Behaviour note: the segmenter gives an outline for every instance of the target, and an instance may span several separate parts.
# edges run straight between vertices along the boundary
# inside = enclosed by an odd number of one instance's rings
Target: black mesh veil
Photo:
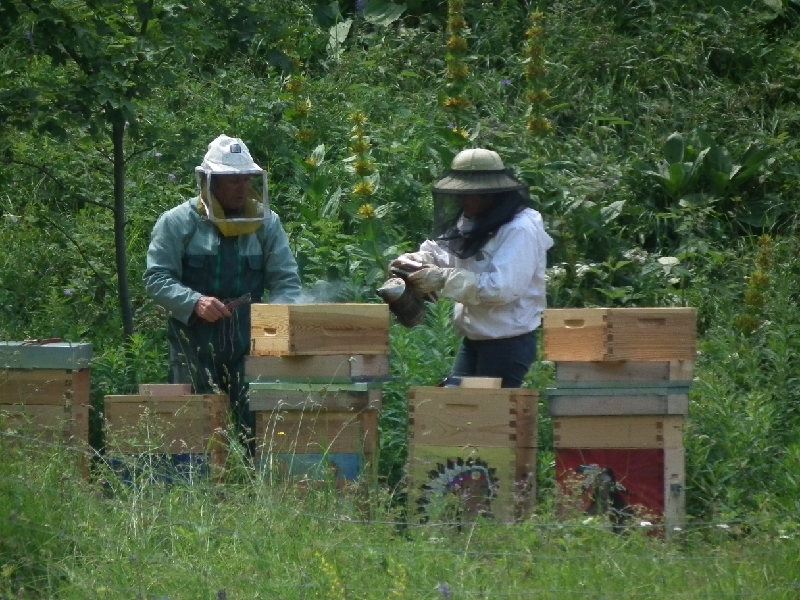
[[[433,190],[434,222],[431,237],[446,251],[459,258],[468,258],[474,256],[498,230],[503,225],[511,221],[517,213],[530,205],[530,198],[527,186],[517,180],[507,171],[502,171],[504,178],[503,182],[498,181],[498,171],[492,171],[490,177],[481,177],[484,173],[451,171],[447,178],[459,177],[462,181],[457,190],[440,188],[439,181]],[[484,213],[473,219],[463,218],[463,208],[459,198],[468,194],[478,194],[491,197],[491,204]],[[488,186],[495,181],[507,189],[492,189]]]

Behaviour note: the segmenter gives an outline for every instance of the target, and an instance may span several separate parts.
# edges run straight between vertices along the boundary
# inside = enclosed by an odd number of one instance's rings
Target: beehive
[[[340,482],[358,480],[364,476],[371,477],[375,473],[378,443],[378,412],[372,409],[356,410],[337,410],[323,405],[321,410],[288,410],[256,411],[256,430],[258,462],[264,471],[279,478],[320,480],[330,477]]]
[[[81,450],[76,455],[84,475],[88,474],[89,413],[90,409],[90,365],[92,357],[92,348],[91,344],[52,343],[0,342],[0,420],[6,433],[51,442],[64,443]]]
[[[416,387],[409,391],[410,430],[408,471],[409,483],[409,505],[423,518],[444,517],[452,507],[459,518],[469,518],[481,515],[507,522],[526,512],[535,494],[538,394],[535,390],[462,388]]]
[[[389,361],[387,355],[341,354],[328,355],[284,356],[245,356],[245,377],[248,382],[292,382],[315,383],[350,383],[384,381],[389,378]]]
[[[606,512],[611,507],[602,505],[604,496],[609,495],[608,484],[614,487],[620,503],[617,513],[611,512],[611,520],[619,526],[632,524],[636,525],[644,521],[663,524],[668,535],[683,527],[685,520],[685,451],[683,447],[666,448],[555,448],[556,479],[563,494],[562,507],[570,506],[584,513],[597,514]],[[606,487],[597,475],[602,472],[605,476]]]
[[[545,359],[553,361],[651,361],[694,360],[696,355],[696,308],[585,308],[581,309],[546,309],[543,316],[544,348]]]
[[[301,305],[255,304],[251,306],[251,356],[335,355],[380,355],[389,353],[389,310],[386,304],[313,304]]]
[[[104,398],[104,413],[107,453],[114,455],[168,455],[180,461],[184,456],[191,462],[207,462],[214,467],[224,466],[227,456],[227,439],[229,400],[226,394],[204,395],[182,395],[145,393],[137,395],[109,395]]]

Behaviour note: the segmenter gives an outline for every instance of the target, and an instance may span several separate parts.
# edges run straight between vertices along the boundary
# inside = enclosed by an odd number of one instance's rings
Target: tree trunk
[[[124,117],[119,113],[114,116],[112,123],[113,161],[114,185],[114,225],[116,266],[118,282],[118,296],[122,319],[124,338],[126,345],[130,340],[134,332],[131,300],[128,283],[127,252],[125,230],[125,161],[123,144],[125,126]]]

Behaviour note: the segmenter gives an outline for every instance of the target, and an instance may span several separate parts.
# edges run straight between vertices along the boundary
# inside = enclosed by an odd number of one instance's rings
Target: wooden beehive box
[[[409,457],[408,468],[409,504],[424,518],[446,518],[452,508],[458,518],[470,518],[479,514],[505,522],[512,521],[527,511],[535,493],[538,396],[536,390],[417,387],[409,391]]]
[[[566,390],[558,389],[548,389],[547,394],[548,414],[553,417],[598,416],[657,415],[687,415],[689,403],[688,393],[673,393],[672,389],[624,388],[617,389],[609,388],[601,389]]]
[[[640,449],[668,449],[683,448],[683,439],[684,417],[679,415],[653,416],[574,416],[558,417],[553,419],[554,437],[554,447],[559,448],[579,448],[586,449],[609,448]]]
[[[106,395],[104,412],[107,451],[112,454],[131,454],[206,455],[212,465],[223,466],[227,457],[227,438],[229,398],[226,394],[210,395],[156,395],[149,393],[137,395]]]
[[[277,356],[245,356],[245,377],[248,382],[270,382],[285,381],[334,384],[343,383],[386,381],[390,376],[388,355],[356,355],[341,354],[337,355]]]
[[[26,436],[42,437],[50,442],[61,442],[88,450],[90,396],[90,365],[92,357],[92,344],[49,343],[45,345],[31,344],[20,342],[0,342],[0,416],[7,431],[15,431]]]
[[[302,479],[319,480],[331,476],[340,484],[346,481],[354,481],[364,476],[369,477],[375,473],[378,447],[378,412],[374,410],[288,410],[256,411],[256,428],[258,461],[263,471],[281,479]]]
[[[389,354],[389,310],[386,304],[310,304],[302,305],[254,304],[251,308],[251,355],[260,356],[325,355],[372,355]]]
[[[545,309],[543,320],[545,359],[555,361],[651,361],[694,360],[696,355],[696,308],[586,308],[582,309]]]
[[[319,384],[296,382],[255,382],[249,384],[249,408],[255,412],[292,411],[328,412],[333,411],[346,412],[350,411],[377,410],[381,408],[382,393],[380,388],[366,383],[334,384]]]
[[[560,509],[607,517],[616,527],[637,526],[643,521],[664,525],[664,532],[668,535],[685,525],[685,450],[680,448],[638,448],[634,449],[618,448],[555,448],[556,480],[561,491]]]

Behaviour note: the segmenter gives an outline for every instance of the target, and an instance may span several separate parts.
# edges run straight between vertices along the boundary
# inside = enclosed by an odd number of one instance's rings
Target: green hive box
[[[0,342],[0,369],[44,369],[77,370],[89,368],[93,356],[92,345],[88,343],[75,343],[63,342],[44,344],[29,343],[12,341],[13,342]]]
[[[90,366],[92,358],[92,344],[0,342],[0,426],[5,433],[13,434],[7,439],[26,438],[42,438],[49,442],[62,442],[81,449],[88,448],[88,440],[90,397]],[[87,474],[87,462],[83,453],[77,453],[83,473]]]

